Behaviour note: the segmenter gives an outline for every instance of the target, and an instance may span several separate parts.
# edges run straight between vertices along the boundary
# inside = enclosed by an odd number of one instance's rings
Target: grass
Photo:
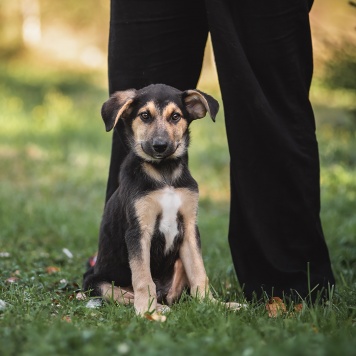
[[[343,107],[317,100],[318,128],[321,155],[322,217],[338,286],[332,300],[323,306],[306,306],[301,313],[295,314],[291,307],[285,315],[269,319],[263,303],[253,303],[245,310],[235,313],[229,312],[207,302],[200,304],[193,300],[175,305],[165,323],[156,323],[136,317],[132,309],[108,303],[98,309],[87,309],[84,302],[72,298],[80,285],[86,259],[95,251],[107,176],[111,135],[106,133],[99,115],[100,105],[106,98],[106,90],[98,84],[98,76],[92,73],[48,70],[44,68],[28,70],[20,65],[10,67],[2,64],[0,70],[0,224],[0,253],[8,252],[0,257],[0,299],[6,302],[6,307],[0,311],[0,355],[65,355],[130,354],[161,355],[171,353],[178,355],[192,354],[201,355],[234,354],[246,356],[286,354],[293,355],[354,355],[356,347],[356,157],[355,122],[352,115]],[[193,174],[200,183],[201,195],[199,223],[202,235],[204,259],[213,286],[221,298],[242,299],[233,270],[227,241],[228,207],[228,159],[222,113],[215,124],[208,120],[196,121],[192,127],[193,139],[190,158]],[[63,251],[64,247],[74,255],[71,259]],[[317,87],[314,94],[319,99]]]

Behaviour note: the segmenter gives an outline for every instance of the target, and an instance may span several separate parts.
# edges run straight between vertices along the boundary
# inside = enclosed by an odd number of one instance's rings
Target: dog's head
[[[103,105],[101,113],[106,127],[106,131],[113,129],[119,120],[123,120],[128,140],[135,153],[146,161],[158,161],[168,158],[178,158],[186,152],[189,141],[189,125],[193,120],[205,117],[207,112],[214,121],[219,108],[218,102],[209,95],[197,90],[180,91],[172,87],[161,84],[154,84],[139,90],[131,89],[114,93]]]

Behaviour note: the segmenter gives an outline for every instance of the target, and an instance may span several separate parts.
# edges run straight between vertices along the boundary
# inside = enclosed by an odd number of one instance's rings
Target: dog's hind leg
[[[105,282],[104,282],[99,285],[99,289],[101,290],[101,294],[104,299],[109,300],[113,300],[121,304],[125,304],[125,305],[134,303],[134,293],[132,288],[128,287],[123,288],[115,286],[109,283]]]
[[[182,260],[187,276],[189,283],[190,289],[190,293],[193,297],[197,297],[199,299],[203,299],[206,297],[210,299],[214,299],[212,295],[209,288],[209,281],[205,269],[199,246],[197,244],[195,238],[187,238],[183,243],[180,250],[180,256]]]
[[[174,266],[174,271],[172,279],[172,283],[166,298],[168,305],[172,305],[173,303],[179,299],[182,294],[183,290],[189,286],[189,282],[182,262],[181,259],[177,259]]]

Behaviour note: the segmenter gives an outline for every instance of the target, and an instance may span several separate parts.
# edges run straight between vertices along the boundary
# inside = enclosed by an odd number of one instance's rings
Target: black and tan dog
[[[101,225],[98,254],[96,264],[84,276],[84,290],[91,290],[91,296],[101,296],[108,299],[112,298],[121,303],[133,303],[137,313],[142,315],[148,312],[157,316],[162,302],[170,305],[180,297],[184,289],[189,289],[191,294],[199,298],[208,297],[212,299],[201,254],[199,232],[196,222],[198,206],[198,185],[189,172],[187,162],[187,150],[189,143],[189,125],[193,120],[205,117],[207,111],[214,121],[219,107],[218,102],[210,96],[197,90],[180,91],[169,86],[157,84],[138,90],[132,89],[115,93],[102,107],[102,115],[107,131],[113,129],[119,120],[123,120],[126,139],[130,150],[120,169],[119,186],[106,205]]]

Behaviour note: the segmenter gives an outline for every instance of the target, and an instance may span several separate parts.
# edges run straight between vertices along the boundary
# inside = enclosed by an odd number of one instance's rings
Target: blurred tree
[[[328,86],[334,89],[340,88],[352,91],[356,93],[356,44],[349,42],[345,42],[340,46],[336,48],[333,52],[330,60],[326,64],[326,72],[325,79]]]
[[[39,0],[21,0],[21,4],[22,16],[23,19],[22,24],[22,36],[24,44],[28,46],[32,46],[38,44],[41,39],[41,25],[40,8],[40,4]]]
[[[18,1],[12,1],[0,0],[0,55],[2,58],[11,56],[18,53],[23,48],[22,35],[22,19],[20,7]]]
[[[107,44],[107,36],[109,25],[109,0],[88,0],[84,1],[72,0],[51,1],[45,0],[0,0],[0,57],[6,57],[17,54],[27,47],[31,47],[40,43],[44,33],[51,28],[65,28],[76,34],[83,36],[87,36],[93,44],[106,50]]]

